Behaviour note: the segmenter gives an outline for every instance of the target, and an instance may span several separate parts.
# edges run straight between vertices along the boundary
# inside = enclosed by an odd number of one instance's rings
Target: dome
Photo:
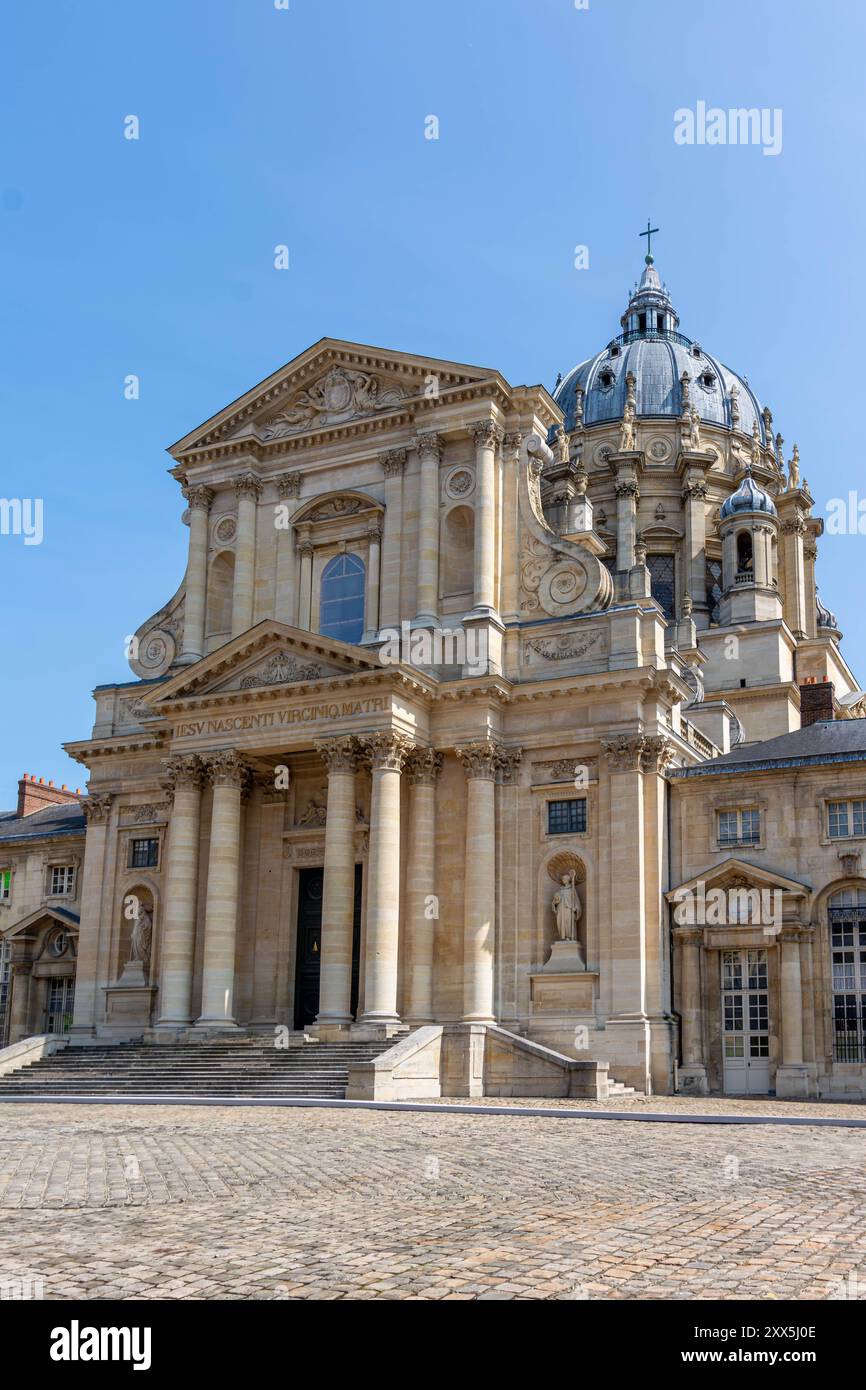
[[[818,627],[822,627],[834,631],[838,631],[838,623],[835,615],[823,604],[818,595],[818,590],[816,585],[816,618]]]
[[[755,482],[748,468],[745,475],[737,490],[723,503],[719,513],[721,522],[739,513],[760,512],[776,515],[776,508],[771,496]]]
[[[762,445],[771,447],[762,408],[747,382],[678,330],[679,318],[650,258],[641,280],[631,296],[621,322],[624,331],[597,354],[578,365],[556,385],[554,397],[564,413],[567,433],[581,424],[592,426],[622,419],[626,402],[628,372],[634,374],[637,417],[680,418],[683,413],[683,376],[687,373],[690,406],[696,408],[702,421],[750,435],[756,423]],[[582,422],[578,399],[581,392]]]

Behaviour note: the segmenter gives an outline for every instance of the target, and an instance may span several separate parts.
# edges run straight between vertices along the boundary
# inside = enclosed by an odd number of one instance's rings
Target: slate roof
[[[86,829],[86,821],[79,802],[72,802],[64,804],[50,805],[25,817],[19,817],[15,811],[0,812],[0,842],[12,843],[68,835],[77,833],[84,834]]]
[[[731,774],[779,768],[866,761],[866,719],[818,721],[804,728],[763,741],[739,746],[728,753],[693,767],[673,770],[669,777],[684,777]]]

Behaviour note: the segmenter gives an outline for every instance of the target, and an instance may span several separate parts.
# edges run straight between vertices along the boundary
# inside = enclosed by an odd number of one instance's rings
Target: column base
[[[676,1088],[678,1094],[705,1096],[709,1094],[709,1087],[706,1067],[702,1064],[693,1063],[680,1066],[677,1070],[677,1081]]]
[[[777,1067],[775,1088],[777,1098],[800,1099],[811,1099],[817,1096],[816,1068],[814,1064],[781,1064]]]
[[[363,1018],[352,1024],[349,1030],[350,1037],[354,1040],[379,1041],[388,1039],[406,1031],[406,1026],[397,1016],[387,1019]]]
[[[220,1033],[239,1031],[239,1024],[233,1019],[199,1017],[192,1028],[197,1032]]]

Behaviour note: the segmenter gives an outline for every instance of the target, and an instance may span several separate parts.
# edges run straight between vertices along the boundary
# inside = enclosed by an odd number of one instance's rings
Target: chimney
[[[51,780],[46,784],[43,778],[37,779],[26,772],[18,783],[18,793],[17,816],[20,818],[28,816],[50,805],[65,804],[78,801],[80,797],[64,788],[56,788]]]
[[[816,722],[834,720],[834,685],[827,677],[819,681],[814,678],[809,678],[800,685],[800,701],[801,729]]]

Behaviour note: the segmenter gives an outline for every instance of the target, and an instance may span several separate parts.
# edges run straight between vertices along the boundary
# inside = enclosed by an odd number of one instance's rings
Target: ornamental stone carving
[[[327,820],[327,805],[324,787],[318,796],[311,797],[296,823],[300,827],[325,827]]]
[[[293,656],[285,652],[276,652],[259,671],[242,678],[240,685],[241,690],[291,683],[316,680],[322,676],[322,667],[315,663],[302,664]]]
[[[173,791],[177,786],[193,787],[201,787],[205,779],[205,769],[200,756],[193,754],[173,755],[162,762],[163,773],[162,784]]]
[[[191,509],[199,509],[208,512],[215,495],[212,490],[203,485],[185,486],[182,490],[183,495]]]
[[[504,432],[492,419],[477,422],[470,426],[473,439],[476,448],[495,448],[504,440]]]
[[[497,781],[500,785],[507,786],[516,785],[523,756],[523,749],[501,749],[497,761]]]
[[[615,772],[628,771],[637,771],[641,769],[641,762],[647,740],[644,735],[626,735],[622,734],[608,740],[601,740],[602,749],[607,757],[610,770]]]
[[[503,443],[506,450],[513,454],[518,454],[522,444],[523,436],[521,431],[507,431],[504,435]]]
[[[598,628],[576,636],[565,634],[551,638],[538,638],[527,640],[524,645],[524,652],[531,652],[545,660],[554,661],[580,659],[596,648],[600,648],[599,653],[606,648],[604,629]]]
[[[234,489],[238,499],[247,498],[257,501],[261,493],[262,487],[261,482],[255,474],[248,472],[234,479]]]
[[[444,447],[444,441],[442,435],[434,431],[418,433],[415,443],[419,455],[434,455],[437,460],[441,457]]]
[[[462,500],[468,497],[474,491],[475,483],[474,473],[467,467],[457,467],[447,477],[445,483],[445,491],[447,496],[453,500]]]
[[[331,739],[316,741],[314,746],[325,763],[328,773],[354,773],[359,762],[359,750],[357,742],[353,737],[339,737]]]
[[[309,522],[319,522],[352,516],[370,508],[368,503],[356,497],[343,497],[339,496],[328,499],[324,502],[305,518]]]
[[[644,746],[641,752],[640,763],[641,771],[648,774],[653,773],[661,774],[672,764],[675,758],[675,751],[671,740],[664,736],[651,735],[644,738]]]
[[[214,538],[218,543],[227,544],[231,542],[235,539],[237,531],[237,524],[234,516],[225,516],[220,519],[214,527]]]
[[[433,786],[439,778],[443,763],[443,754],[433,749],[416,748],[408,755],[405,766],[405,771],[410,785],[418,785]]]
[[[108,792],[100,793],[90,792],[87,798],[81,800],[79,804],[88,824],[95,823],[105,823],[109,817],[114,794]]]
[[[296,471],[277,476],[274,480],[277,488],[278,494],[282,500],[300,497],[301,483],[301,473]]]
[[[364,756],[373,771],[382,770],[401,771],[407,757],[414,747],[410,739],[395,731],[388,731],[367,736],[359,740]]]
[[[280,412],[263,424],[262,437],[267,441],[307,430],[319,429],[398,408],[405,398],[403,389],[395,385],[387,386],[375,375],[338,366],[333,366],[312,384],[298,392]]]
[[[632,498],[636,505],[639,501],[640,497],[639,484],[633,480],[623,480],[616,483],[614,489],[615,494],[617,498]]]
[[[405,469],[407,453],[405,449],[401,448],[388,451],[380,456],[380,460],[386,480],[388,478],[402,476]]]
[[[242,791],[247,789],[251,780],[250,770],[235,750],[227,749],[205,755],[205,766],[208,779],[213,787],[231,787]]]
[[[495,781],[500,764],[502,752],[500,745],[491,741],[479,741],[455,749],[456,754],[462,764],[466,778]]]

